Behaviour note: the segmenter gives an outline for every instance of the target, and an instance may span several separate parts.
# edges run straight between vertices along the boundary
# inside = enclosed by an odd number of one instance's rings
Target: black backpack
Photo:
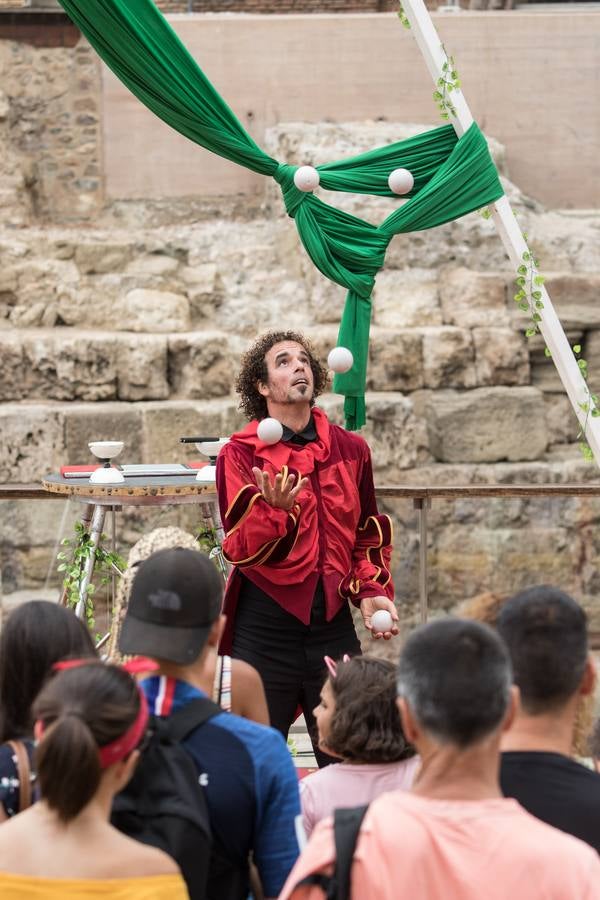
[[[211,862],[212,842],[209,815],[205,795],[194,760],[181,743],[189,733],[223,710],[207,698],[198,698],[190,702],[167,718],[150,717],[150,742],[144,751],[131,781],[114,799],[111,820],[113,825],[132,838],[164,850],[177,862],[185,879],[191,900],[205,900]]]
[[[307,885],[317,885],[321,887],[327,900],[349,900],[351,888],[351,871],[354,853],[362,823],[368,809],[368,804],[360,807],[339,809],[334,810],[334,830],[335,856],[334,871],[332,875],[328,876],[316,873],[301,880],[296,886]]]

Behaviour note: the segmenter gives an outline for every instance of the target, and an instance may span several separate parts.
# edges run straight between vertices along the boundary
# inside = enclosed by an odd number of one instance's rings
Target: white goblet
[[[88,447],[94,456],[104,463],[103,467],[95,470],[90,477],[89,482],[95,484],[116,484],[123,483],[125,479],[121,471],[111,465],[111,460],[120,454],[124,446],[124,441],[93,441],[88,443]]]

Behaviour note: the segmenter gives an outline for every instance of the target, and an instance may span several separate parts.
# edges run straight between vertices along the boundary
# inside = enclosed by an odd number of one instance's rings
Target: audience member
[[[500,638],[487,625],[455,619],[443,619],[421,627],[410,636],[401,655],[398,672],[398,703],[405,735],[418,750],[422,764],[412,792],[394,791],[377,798],[369,807],[361,828],[352,866],[351,897],[357,900],[395,900],[400,896],[420,900],[498,900],[526,898],[530,900],[600,899],[600,859],[590,847],[534,818],[514,800],[502,798],[498,783],[498,756],[502,732],[512,723],[518,690],[513,687],[509,656]],[[323,897],[322,875],[331,874],[335,854],[332,820],[321,821],[286,883],[280,900]]]
[[[319,747],[325,752],[342,760],[305,777],[300,784],[301,801],[305,831],[308,837],[317,823],[337,809],[368,803],[384,792],[396,789],[410,789],[419,764],[413,747],[405,740],[396,703],[396,668],[391,662],[370,656],[359,656],[336,664],[326,657],[330,674],[322,688],[320,703],[314,711],[318,732]]]
[[[277,731],[222,711],[191,732],[183,743],[195,762],[207,798],[215,855],[227,861],[227,867],[219,873],[211,868],[207,900],[240,900],[248,894],[248,856],[252,853],[267,897],[277,896],[299,852],[294,821],[300,813],[297,777],[286,743]],[[194,550],[179,548],[157,552],[139,565],[132,586],[130,600],[118,643],[123,653],[145,655],[159,662],[159,672],[141,683],[153,714],[166,717],[196,697],[209,696],[212,686],[206,672],[206,656],[218,643],[225,620],[221,614],[222,578],[207,556]]]
[[[577,710],[581,699],[593,693],[596,678],[594,665],[588,650],[587,619],[584,611],[572,598],[557,588],[543,585],[523,590],[504,605],[498,617],[497,628],[508,647],[512,662],[515,683],[520,689],[521,707],[502,742],[500,783],[505,796],[514,797],[531,813],[546,822],[584,840],[600,852],[600,775],[570,758]]]
[[[241,660],[232,660],[230,656],[219,656],[217,647],[211,645],[208,649],[205,660],[205,672],[208,686],[207,691],[223,709],[265,725],[269,725],[269,716],[264,688],[258,672],[249,664]],[[140,563],[159,550],[181,547],[199,552],[198,540],[179,527],[169,526],[155,529],[141,538],[131,549],[128,556],[128,566],[118,585],[113,628],[108,652],[109,658],[118,658],[118,636],[126,610],[134,577]]]
[[[32,798],[34,775],[32,766],[33,748],[33,724],[31,706],[56,661],[73,657],[97,657],[93,642],[86,627],[71,610],[52,602],[40,600],[26,602],[11,613],[3,627],[0,639],[0,822],[27,807]]]
[[[34,703],[35,733],[38,743],[35,752],[41,801],[0,827],[0,895],[15,900],[37,897],[62,899],[91,897],[115,900],[184,900],[188,892],[173,860],[161,851],[125,837],[107,822],[113,797],[128,781],[139,758],[138,746],[145,735],[148,718],[147,703],[132,678],[118,667],[91,661],[62,672],[50,680]]]

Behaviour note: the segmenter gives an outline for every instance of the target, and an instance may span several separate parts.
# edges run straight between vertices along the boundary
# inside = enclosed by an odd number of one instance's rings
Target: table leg
[[[431,506],[431,502],[430,498],[415,498],[413,502],[414,508],[418,510],[419,516],[419,530],[420,534],[419,547],[419,585],[420,607],[420,621],[423,625],[428,619],[428,555],[427,551],[428,533],[428,510]]]
[[[215,559],[218,567],[225,581],[227,580],[231,567],[225,558],[222,552],[221,546],[225,535],[220,516],[218,501],[216,499],[209,501],[200,502],[200,508],[205,527],[209,531],[214,534],[216,542],[216,546],[210,551],[209,556]]]
[[[79,598],[75,610],[76,615],[81,619],[85,620],[86,616],[87,590],[92,578],[95,561],[95,552],[99,545],[104,526],[106,512],[106,508],[101,505],[94,505],[89,530],[90,539],[92,545],[89,555],[86,560],[79,588]]]

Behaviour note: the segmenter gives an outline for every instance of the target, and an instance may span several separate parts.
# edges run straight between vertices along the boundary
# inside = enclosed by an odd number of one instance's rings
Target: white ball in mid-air
[[[340,374],[348,372],[352,368],[353,362],[353,356],[350,350],[344,347],[337,346],[331,350],[327,358],[328,367],[336,373]]]
[[[391,632],[393,625],[393,620],[391,615],[387,610],[379,609],[371,617],[372,630],[376,633],[380,633]]]
[[[300,166],[295,172],[293,177],[294,183],[297,189],[303,192],[310,192],[314,190],[319,186],[320,180],[319,172],[313,166]]]
[[[399,168],[392,171],[388,178],[388,184],[392,192],[399,195],[403,195],[409,193],[412,189],[414,185],[414,178],[410,171],[403,168]]]
[[[268,417],[260,421],[257,430],[257,435],[260,440],[267,444],[274,444],[281,440],[283,433],[283,428],[280,422],[274,418]]]

